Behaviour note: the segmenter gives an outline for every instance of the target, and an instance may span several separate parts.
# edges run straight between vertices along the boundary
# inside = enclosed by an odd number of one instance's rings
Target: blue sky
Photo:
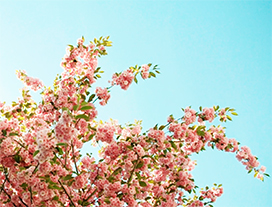
[[[209,107],[215,105],[235,107],[239,115],[226,125],[228,138],[235,138],[243,145],[249,146],[262,164],[267,167],[267,172],[272,174],[272,140],[271,126],[272,112],[272,43],[271,38],[272,10],[271,1],[101,1],[2,1],[0,10],[0,101],[10,102],[20,96],[19,88],[23,86],[14,74],[16,69],[25,69],[30,76],[41,78],[47,86],[52,85],[55,75],[62,72],[59,65],[67,44],[76,44],[76,40],[84,34],[87,41],[97,37],[110,35],[113,45],[108,51],[109,55],[100,59],[99,65],[106,71],[103,79],[97,85],[108,86],[107,81],[115,71],[122,71],[132,65],[152,62],[159,65],[161,73],[158,78],[139,82],[131,86],[128,91],[121,91],[118,87],[112,89],[112,97],[106,107],[99,107],[98,119],[107,120],[111,118],[119,120],[119,123],[134,122],[135,119],[142,120],[144,129],[148,129],[157,123],[164,124],[168,115],[172,114],[176,117],[182,116],[181,108],[189,106],[196,109],[200,106]],[[270,177],[263,182],[253,178],[236,159],[234,154],[209,150],[193,157],[199,161],[193,173],[198,186],[211,186],[214,182],[223,184],[224,194],[213,206],[222,207],[258,206],[263,207],[272,206],[272,182]],[[83,151],[90,151],[91,147],[87,146]],[[39,101],[39,95],[35,93],[35,98]]]

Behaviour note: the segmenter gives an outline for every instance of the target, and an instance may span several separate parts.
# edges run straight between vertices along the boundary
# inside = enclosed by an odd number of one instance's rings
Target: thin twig
[[[70,196],[64,187],[60,180],[58,180],[59,183],[65,192],[66,196],[67,195],[73,206],[76,206],[72,200]]]

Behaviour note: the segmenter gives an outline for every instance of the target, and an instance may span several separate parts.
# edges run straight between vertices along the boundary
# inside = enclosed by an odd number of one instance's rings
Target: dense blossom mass
[[[220,109],[219,106],[194,110],[189,107],[183,109],[184,113],[182,117],[176,118],[171,114],[164,125],[157,125],[143,133],[140,121],[124,126],[119,125],[117,121],[112,120],[105,122],[96,120],[98,113],[96,108],[97,100],[103,107],[111,100],[110,91],[112,87],[117,86],[125,90],[129,88],[133,81],[138,83],[138,77],[145,79],[153,77],[160,73],[156,65],[146,64],[139,66],[130,67],[122,72],[113,74],[110,87],[92,87],[103,72],[98,65],[98,58],[107,54],[106,47],[111,46],[111,42],[106,38],[101,37],[84,46],[84,38],[79,39],[76,46],[69,45],[61,65],[65,71],[56,77],[53,87],[44,87],[40,80],[27,76],[26,71],[17,71],[17,77],[34,91],[41,90],[42,101],[38,103],[34,102],[27,87],[22,89],[22,98],[8,106],[1,102],[0,107],[1,116],[0,123],[0,206],[6,207],[19,206],[28,206],[32,207],[43,206],[49,207],[64,206],[83,206],[120,207],[124,206],[135,207],[165,207],[186,206],[190,207],[211,206],[223,192],[222,186],[215,184],[212,188],[207,187],[199,190],[191,173],[197,163],[189,158],[194,153],[198,153],[208,147],[216,148],[222,151],[235,153],[237,158],[246,168],[250,172],[255,172],[255,176],[262,180],[266,170],[264,166],[258,169],[259,163],[248,147],[240,145],[235,139],[226,137],[224,126],[206,125],[207,121],[212,122],[217,118],[223,122],[231,119],[230,115],[237,115],[234,109],[228,107]],[[97,160],[88,153],[84,156],[80,154],[80,150],[86,142],[97,143],[103,143],[100,152],[101,159]]]

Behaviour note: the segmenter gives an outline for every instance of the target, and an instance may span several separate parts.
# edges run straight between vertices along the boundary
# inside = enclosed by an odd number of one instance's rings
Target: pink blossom
[[[134,75],[132,70],[130,69],[127,70],[122,72],[120,75],[114,74],[112,78],[113,79],[112,84],[120,85],[122,89],[127,90],[128,88],[131,84],[134,78]]]
[[[261,166],[260,171],[264,173],[266,171],[266,167],[265,166]]]
[[[148,73],[149,67],[149,66],[145,64],[146,65],[142,65],[141,68],[141,75],[143,79],[147,79],[149,76],[149,71]]]
[[[185,111],[184,119],[186,124],[188,125],[194,122],[195,122],[196,118],[196,111],[195,111],[192,109],[188,107],[186,109],[185,107],[184,113]]]
[[[207,121],[212,122],[214,120],[215,116],[215,114],[213,113],[215,113],[213,108],[204,108],[203,110],[203,114],[202,115],[204,116],[205,120],[209,120]]]
[[[79,45],[82,45],[84,41],[84,39],[83,38],[79,38],[77,41],[78,46]]]
[[[113,206],[118,207],[126,206],[145,207],[157,206],[162,207],[190,206],[195,207],[203,206],[215,201],[223,192],[223,187],[202,190],[199,196],[195,195],[192,199],[183,199],[189,193],[196,188],[191,172],[197,163],[190,159],[191,154],[200,152],[205,149],[206,145],[224,151],[236,153],[236,158],[244,164],[247,170],[256,172],[255,176],[262,180],[266,175],[264,166],[257,170],[259,163],[248,147],[244,146],[239,149],[237,140],[226,138],[224,127],[212,125],[208,130],[204,121],[213,121],[216,116],[214,108],[206,108],[199,113],[188,107],[184,111],[184,117],[175,120],[171,114],[163,129],[155,127],[145,132],[141,132],[140,120],[135,124],[119,125],[114,121],[102,123],[95,120],[97,113],[93,100],[89,99],[90,94],[96,94],[102,105],[106,104],[110,96],[107,88],[96,87],[95,91],[92,85],[96,79],[97,56],[103,56],[107,39],[103,39],[103,45],[97,44],[83,45],[85,39],[81,37],[75,47],[69,46],[61,64],[64,68],[64,72],[57,77],[52,88],[46,88],[42,93],[42,103],[36,104],[32,99],[27,89],[22,90],[23,98],[9,106],[0,103],[0,112],[2,116],[0,123],[0,183],[1,187],[0,200],[0,206],[28,206],[32,207],[45,206],[51,207],[62,206],[85,206],[89,205],[105,207]],[[149,78],[149,65],[142,65],[140,70],[133,68],[113,76],[112,85],[118,85],[125,91],[134,80],[134,73],[140,73],[144,79]],[[101,160],[97,161],[88,154],[83,157],[80,153],[83,144],[90,141],[100,146]],[[24,71],[18,71],[17,75],[25,84],[35,90],[42,87],[42,82],[35,78],[28,77]],[[227,109],[221,109],[218,113],[221,121]],[[198,125],[193,125],[198,115]]]
[[[103,100],[101,101],[100,102],[101,105],[105,105],[108,101],[110,97],[110,95],[107,89],[108,88],[101,89],[103,88],[97,87],[95,92],[99,99]]]
[[[16,71],[17,75],[18,78],[23,81],[26,85],[31,87],[32,90],[36,91],[40,89],[44,86],[42,82],[39,79],[35,78],[34,78],[27,76],[25,71]]]
[[[101,125],[97,128],[96,139],[98,142],[99,140],[103,142],[111,143],[112,142],[114,137],[115,127],[113,125],[109,123],[106,123]]]
[[[101,45],[97,47],[99,48],[98,49],[102,51],[106,49],[105,48],[103,45]]]

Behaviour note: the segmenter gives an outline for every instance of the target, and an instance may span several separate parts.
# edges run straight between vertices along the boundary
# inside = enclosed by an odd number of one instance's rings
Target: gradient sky
[[[161,73],[156,79],[145,80],[131,86],[128,91],[122,91],[117,87],[112,89],[112,97],[106,107],[99,107],[98,119],[106,120],[110,118],[117,119],[121,123],[134,122],[135,119],[142,120],[144,129],[149,129],[157,123],[164,124],[168,115],[172,114],[177,118],[183,115],[181,109],[190,106],[197,110],[199,106],[208,107],[215,105],[234,107],[240,116],[233,118],[233,122],[225,124],[228,138],[235,138],[243,145],[249,146],[262,164],[266,166],[268,174],[272,174],[272,130],[271,126],[272,114],[272,43],[271,39],[272,11],[271,1],[125,1],[8,1],[0,0],[0,101],[10,102],[20,96],[19,89],[24,85],[15,77],[15,69],[25,69],[30,76],[41,78],[47,87],[52,84],[56,74],[61,73],[60,61],[64,54],[67,44],[76,44],[76,40],[83,35],[89,41],[96,37],[109,35],[114,47],[108,49],[109,55],[99,60],[99,64],[105,71],[104,77],[96,85],[108,86],[107,81],[115,71],[119,72],[135,64],[143,64],[151,62],[159,65]],[[219,207],[272,207],[272,182],[270,177],[263,182],[253,178],[253,174],[248,174],[243,165],[237,161],[234,154],[209,150],[193,157],[199,161],[193,173],[196,183],[199,187],[211,186],[214,182],[223,184],[225,194],[213,205]],[[91,152],[90,146],[86,146],[83,151]],[[35,93],[35,99],[39,101],[39,94]]]

